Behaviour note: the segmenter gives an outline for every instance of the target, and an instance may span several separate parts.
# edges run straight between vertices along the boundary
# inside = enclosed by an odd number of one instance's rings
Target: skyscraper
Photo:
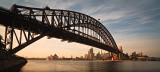
[[[91,48],[88,52],[88,58],[89,60],[93,60],[94,55],[93,50],[93,48]]]
[[[96,56],[96,59],[100,60],[101,59],[101,55],[99,51]]]
[[[102,54],[102,49],[100,49],[100,55],[102,60],[104,57],[103,52]]]

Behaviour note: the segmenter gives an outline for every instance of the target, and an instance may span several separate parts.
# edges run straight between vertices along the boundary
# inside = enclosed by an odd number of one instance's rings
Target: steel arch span
[[[12,55],[30,44],[45,36],[49,36],[47,37],[49,38],[53,37],[62,39],[62,41],[65,41],[66,40],[70,42],[76,42],[89,45],[92,46],[97,47],[101,49],[106,50],[113,53],[121,53],[118,49],[118,48],[112,36],[108,30],[97,20],[92,17],[85,14],[73,11],[65,10],[54,9],[50,9],[49,7],[42,8],[38,8],[28,7],[17,5],[13,5],[10,9],[9,11],[3,8],[1,8],[1,19],[0,24],[1,24],[6,27],[5,32],[5,40],[6,48],[8,44],[8,48]],[[14,36],[17,41],[18,45],[13,48],[13,38]],[[24,35],[25,41],[22,41],[22,38]],[[16,30],[20,30],[18,34]],[[8,41],[6,40],[11,39]]]
[[[15,5],[17,6],[13,6],[13,8],[15,8],[17,13],[22,15],[26,17],[29,17],[33,19],[38,20],[44,23],[54,27],[60,28],[67,31],[73,32],[79,35],[84,36],[91,39],[108,45],[116,49],[117,49],[116,43],[115,42],[113,38],[107,29],[97,20],[87,15],[77,12],[65,10],[53,9],[48,8],[50,7],[46,7],[42,9],[43,8],[33,8],[29,7],[19,6]]]

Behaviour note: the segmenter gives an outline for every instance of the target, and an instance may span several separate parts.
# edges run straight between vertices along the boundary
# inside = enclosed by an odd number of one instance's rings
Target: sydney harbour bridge
[[[31,44],[45,36],[48,36],[48,39],[52,38],[52,37],[60,39],[62,39],[62,41],[75,42],[92,46],[108,51],[115,55],[118,59],[122,59],[119,57],[123,57],[127,58],[129,57],[120,51],[119,50],[112,36],[108,30],[97,20],[92,17],[85,14],[73,11],[66,10],[52,9],[46,6],[45,8],[36,8],[23,6],[17,5],[14,4],[9,10],[6,9],[1,7],[0,10],[0,25],[4,26],[5,28],[4,32],[5,34],[4,38],[5,48],[9,53],[10,54],[14,54],[21,50],[27,46]],[[17,42],[17,44],[14,43]],[[25,40],[22,39],[24,38]]]

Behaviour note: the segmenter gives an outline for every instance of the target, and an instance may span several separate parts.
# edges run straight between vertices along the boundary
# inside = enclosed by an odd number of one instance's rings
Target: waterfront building
[[[104,59],[104,56],[102,52],[102,48],[100,51],[101,59]]]
[[[88,60],[88,54],[85,54],[85,60]]]
[[[137,54],[138,53],[134,52],[130,55],[133,57],[143,57],[143,53],[141,52]]]
[[[51,55],[47,57],[46,60],[53,60],[53,56]]]
[[[125,54],[128,56],[128,53]]]
[[[83,56],[79,56],[81,57],[76,57],[75,60],[84,60]]]
[[[103,53],[103,59],[108,59],[106,58],[110,57],[110,53]]]
[[[130,55],[130,59],[135,60],[154,60],[152,59],[146,59],[149,57],[147,55],[143,55],[143,53],[141,52],[137,54],[138,53],[134,52]]]
[[[99,51],[96,56],[96,59],[100,60],[101,59],[101,55]]]
[[[83,59],[83,56],[82,56],[79,58]]]
[[[93,58],[93,60],[97,60],[95,55]]]
[[[55,60],[58,60],[59,58],[56,53],[53,57]]]
[[[137,57],[138,55],[137,56],[136,52],[134,52],[130,55],[133,57]]]
[[[58,60],[59,58],[56,53],[53,57],[52,55],[47,57],[46,60]]]
[[[88,52],[88,58],[89,60],[93,60],[94,55],[93,50],[93,48],[91,48]]]
[[[141,52],[137,54],[139,55],[137,56],[142,57],[143,55],[143,53]]]
[[[80,58],[79,57],[75,57],[75,60],[80,60]]]

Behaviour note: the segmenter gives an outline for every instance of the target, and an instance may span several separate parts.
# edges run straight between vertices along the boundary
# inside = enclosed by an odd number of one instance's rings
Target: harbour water
[[[160,72],[160,61],[69,61],[63,60],[55,61],[39,60],[28,60],[28,63],[22,68],[20,72]]]

